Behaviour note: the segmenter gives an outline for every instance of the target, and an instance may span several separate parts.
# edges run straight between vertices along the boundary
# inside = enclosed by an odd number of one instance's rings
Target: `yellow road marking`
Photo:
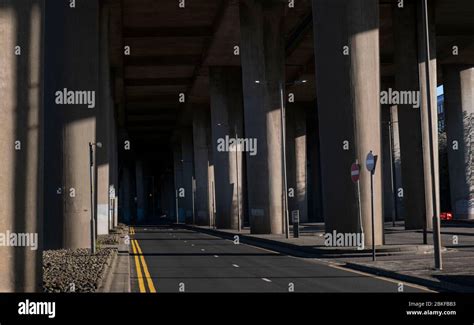
[[[139,285],[140,294],[141,293],[146,293],[146,290],[141,270],[140,263],[135,245],[134,240],[132,240],[132,249],[135,256],[134,256],[137,274]]]
[[[138,241],[135,240],[135,244],[138,250],[144,271],[148,285],[149,289],[151,293],[156,293],[156,289],[155,288],[149,272],[148,269],[144,256],[142,255],[142,251]]]

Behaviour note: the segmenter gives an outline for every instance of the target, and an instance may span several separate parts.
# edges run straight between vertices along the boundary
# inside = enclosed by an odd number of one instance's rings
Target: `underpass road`
[[[186,229],[174,228],[170,226],[145,226],[131,228],[130,260],[132,292],[286,292],[293,290],[297,292],[399,292],[399,281],[391,280],[340,268],[315,259],[296,258],[245,244],[236,244],[232,241]],[[404,283],[403,292],[429,292],[426,288]]]

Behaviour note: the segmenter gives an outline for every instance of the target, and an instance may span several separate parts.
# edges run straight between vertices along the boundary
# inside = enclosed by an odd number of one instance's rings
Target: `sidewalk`
[[[181,226],[192,229],[230,239],[238,234],[240,242],[273,250],[286,254],[307,258],[317,258],[339,264],[345,267],[430,287],[438,291],[474,292],[474,226],[470,224],[456,223],[442,225],[443,265],[443,271],[433,270],[434,262],[432,240],[432,233],[428,232],[428,245],[423,245],[423,235],[422,231],[403,230],[403,224],[398,222],[394,228],[391,223],[385,223],[385,245],[377,246],[377,260],[373,263],[370,246],[361,251],[351,247],[325,247],[324,242],[324,225],[320,223],[310,223],[301,225],[300,232],[300,238],[293,238],[291,229],[291,237],[287,240],[284,235],[256,235],[250,234],[249,229],[243,229],[240,233],[234,230],[221,229],[217,230],[206,227]],[[457,243],[452,240],[457,237]]]
[[[131,292],[130,277],[130,269],[129,246],[125,242],[126,236],[129,236],[129,232],[128,227],[122,227],[118,229],[117,234],[119,237],[119,243],[111,246],[117,249],[118,252],[115,257],[109,268],[108,272],[104,280],[104,285],[101,289],[101,292],[107,292],[126,293]]]

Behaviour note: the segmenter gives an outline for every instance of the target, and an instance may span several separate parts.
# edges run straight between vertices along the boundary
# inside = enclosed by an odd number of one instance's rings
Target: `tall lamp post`
[[[91,254],[94,255],[96,254],[96,228],[94,200],[95,177],[94,168],[94,146],[95,146],[101,149],[102,145],[99,141],[98,143],[89,142],[89,147],[90,169],[90,197],[91,209],[90,228],[91,250]]]
[[[432,206],[433,214],[433,232],[435,268],[441,271],[442,267],[441,245],[440,238],[440,223],[436,191],[435,161],[434,144],[433,138],[432,121],[433,119],[432,114],[431,99],[432,95],[431,90],[430,73],[431,75],[430,66],[430,43],[428,9],[427,0],[422,0],[423,31],[425,44],[425,62],[426,66],[425,71],[428,118],[429,136],[430,169],[431,185]]]

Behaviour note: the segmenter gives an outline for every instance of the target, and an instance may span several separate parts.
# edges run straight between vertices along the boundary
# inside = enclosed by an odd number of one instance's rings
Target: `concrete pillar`
[[[172,176],[169,172],[166,172],[160,176],[160,191],[161,209],[161,213],[167,216],[170,221],[176,220],[175,201],[175,192],[173,183]]]
[[[57,197],[49,197],[45,200],[46,208],[45,223],[47,229],[59,226],[59,232],[47,232],[46,236],[61,238],[60,247],[73,249],[90,247],[90,224],[91,216],[89,142],[96,142],[95,133],[96,114],[100,108],[99,77],[99,3],[95,1],[87,1],[72,9],[66,4],[62,6],[48,0],[46,4],[45,55],[45,87],[44,91],[47,122],[45,130],[45,148],[48,161],[53,163],[45,169],[46,188],[55,188]]]
[[[381,123],[382,130],[381,134],[382,140],[382,156],[383,165],[381,166],[381,171],[383,175],[383,219],[388,222],[395,218],[395,211],[396,203],[394,194],[394,190],[396,193],[396,188],[394,188],[393,175],[394,177],[393,162],[392,137],[391,108],[391,105],[381,105]]]
[[[183,178],[183,187],[185,190],[185,196],[182,201],[183,201],[182,205],[184,209],[185,213],[185,223],[192,223],[193,219],[194,209],[194,180],[194,164],[193,141],[193,132],[192,127],[188,128],[183,128],[181,131],[182,158]]]
[[[210,76],[211,112],[213,163],[214,163],[215,183],[216,227],[226,229],[238,229],[238,215],[242,216],[243,211],[242,198],[242,182],[243,178],[242,167],[242,151],[236,151],[234,146],[230,146],[230,139],[235,139],[236,131],[239,138],[243,138],[243,113],[241,69],[237,67],[210,67]],[[223,145],[228,142],[229,144],[228,148]]]
[[[375,244],[382,244],[383,231],[382,214],[381,150],[380,141],[380,108],[379,93],[380,89],[379,76],[379,20],[377,0],[353,0],[345,1],[323,0],[313,0],[313,14],[315,46],[317,97],[318,102],[320,135],[323,202],[326,231],[330,232],[335,231],[343,233],[356,233],[361,231],[357,195],[357,186],[350,180],[350,166],[357,158],[362,165],[360,179],[360,194],[362,227],[365,234],[365,244],[372,244],[370,175],[365,166],[366,155],[371,151],[380,158],[374,177]]]
[[[119,180],[118,154],[117,141],[118,139],[116,122],[115,117],[112,111],[111,124],[111,144],[109,148],[110,163],[109,186],[109,206],[111,225],[112,228],[116,228],[118,224],[118,208],[119,204],[118,200]],[[115,109],[112,105],[112,110]]]
[[[472,169],[474,163],[474,65],[445,65],[443,68],[444,96],[445,102],[447,142],[451,206],[455,219],[474,219],[474,177]]]
[[[130,224],[132,219],[132,207],[133,205],[132,198],[133,200],[131,188],[132,187],[131,182],[131,177],[130,168],[125,164],[122,169],[120,189],[121,196],[120,197],[120,202],[122,217],[122,222],[126,224]]]
[[[419,106],[412,103],[398,105],[398,111],[403,182],[403,204],[405,208],[405,229],[419,229],[424,227],[431,228],[432,221],[431,194],[431,181],[429,161],[428,130],[428,125],[426,113],[425,69],[424,58],[421,53],[424,49],[423,37],[421,35],[421,2],[405,1],[404,8],[393,7],[395,50],[395,85],[397,91],[419,91]],[[436,57],[435,52],[434,31],[432,31],[431,44],[432,48],[431,75],[431,87],[432,95],[436,94]],[[436,147],[434,156],[438,157],[437,142],[437,127],[436,96],[433,96],[432,108],[433,126],[433,139]],[[435,158],[435,174],[438,175],[438,162]]]
[[[183,183],[183,166],[181,144],[181,139],[175,139],[173,146],[173,153],[174,175],[174,197],[178,196],[177,200],[178,206],[177,212],[178,216],[178,220],[181,224],[185,222],[185,206],[184,199],[182,196],[183,192],[185,197],[186,193],[187,194],[184,188]]]
[[[213,227],[215,222],[216,208],[215,199],[216,195],[215,190],[215,170],[214,165],[213,142],[212,135],[210,141],[209,155],[208,178],[208,198],[209,214],[210,212],[209,219],[209,225]]]
[[[307,170],[307,186],[309,195],[308,200],[309,208],[308,215],[308,219],[313,222],[319,222],[324,221],[322,199],[321,176],[320,147],[319,130],[318,109],[316,103],[309,103],[306,108],[307,134],[307,148],[308,162],[309,164]]]
[[[286,138],[287,142],[287,155],[288,187],[294,193],[289,193],[289,201],[290,213],[294,210],[299,210],[300,216],[300,222],[308,222],[307,178],[306,128],[306,109],[303,105],[295,104],[289,105],[286,116],[287,128]]]
[[[246,138],[257,141],[257,155],[246,154],[247,162],[247,183],[251,233],[274,234],[281,234],[284,228],[283,207],[283,190],[281,120],[280,116],[281,104],[280,88],[285,86],[285,36],[284,21],[285,3],[278,1],[247,0],[240,2],[241,48],[241,55],[244,103],[245,132]]]
[[[144,185],[144,176],[143,163],[141,159],[137,159],[135,167],[136,183],[136,209],[137,223],[140,224],[145,221],[145,204],[146,196],[145,198],[146,193]]]
[[[193,110],[193,125],[194,165],[194,170],[196,182],[195,197],[196,225],[209,225],[209,175],[208,171],[209,163],[209,154],[211,138],[210,123],[210,112],[209,107],[195,107]]]
[[[395,201],[396,215],[398,219],[401,219],[405,214],[403,197],[399,197],[399,190],[403,188],[403,183],[400,142],[400,136],[398,116],[398,109],[397,105],[392,105],[390,111],[391,115],[392,147],[392,157],[394,177],[394,189],[396,192]]]
[[[108,41],[108,6],[102,6],[100,16],[100,101],[97,110],[96,135],[96,141],[102,145],[96,148],[97,182],[97,217],[96,219],[98,235],[107,234],[110,228],[109,211],[109,193],[110,173],[112,138],[112,125],[111,121],[114,117],[110,101],[111,99]]]
[[[9,242],[11,234],[28,234],[29,238],[36,239],[31,246],[14,246],[4,245],[0,246],[0,292],[32,292],[41,290],[42,282],[43,220],[43,129],[43,118],[42,88],[43,84],[42,73],[44,6],[44,1],[20,0],[0,0],[0,92],[0,155],[1,159],[0,178],[0,232]],[[17,46],[21,47],[21,55],[14,55],[19,50]]]

